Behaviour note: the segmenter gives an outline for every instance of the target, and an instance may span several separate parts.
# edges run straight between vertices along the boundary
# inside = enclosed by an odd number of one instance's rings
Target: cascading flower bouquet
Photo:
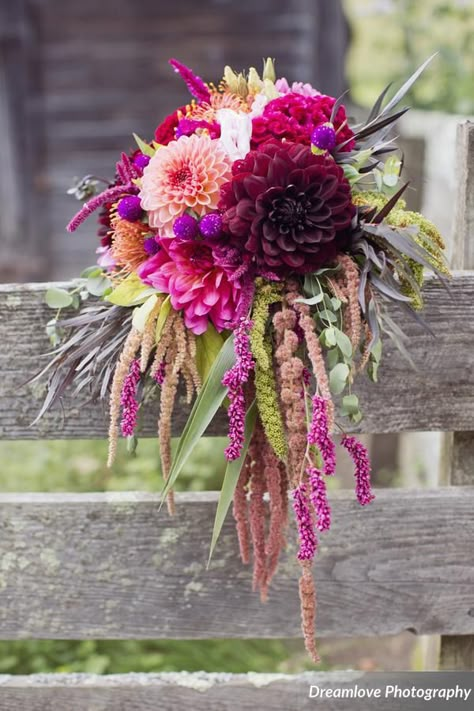
[[[51,288],[45,298],[54,308],[83,305],[79,313],[51,320],[47,327],[56,349],[47,368],[50,386],[40,416],[60,398],[68,385],[110,402],[109,465],[113,461],[120,432],[134,444],[142,404],[159,393],[158,436],[168,509],[173,512],[173,486],[191,450],[223,404],[227,409],[229,426],[226,473],[214,523],[213,548],[232,500],[242,560],[247,563],[253,550],[253,584],[264,600],[287,536],[290,498],[299,539],[300,589],[303,634],[311,658],[318,659],[314,639],[315,592],[311,568],[319,537],[332,523],[325,481],[335,473],[334,428],[341,429],[343,444],[355,464],[356,496],[362,506],[372,501],[369,455],[360,441],[344,432],[343,422],[358,423],[362,417],[354,388],[357,376],[364,372],[375,382],[382,351],[381,333],[387,333],[405,353],[403,333],[391,317],[388,306],[393,301],[420,320],[424,267],[441,277],[449,274],[443,256],[443,241],[433,224],[417,213],[405,210],[400,158],[389,131],[406,110],[395,107],[424,68],[426,62],[386,104],[384,91],[364,124],[351,125],[342,102],[317,91],[311,85],[276,79],[272,60],[265,61],[262,78],[255,69],[239,74],[226,67],[220,85],[207,84],[175,59],[170,64],[186,82],[193,99],[162,121],[150,143],[135,136],[137,149],[121,156],[113,179],[99,192],[100,179],[88,175],[72,191],[86,203],[67,228],[73,233],[93,211],[99,210],[100,238],[98,265],[87,269],[79,286],[71,291]],[[170,445],[172,413],[180,384],[188,402],[195,401],[173,459]]]

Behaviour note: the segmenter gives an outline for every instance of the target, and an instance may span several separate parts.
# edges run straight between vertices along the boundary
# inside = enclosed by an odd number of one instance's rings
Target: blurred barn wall
[[[190,99],[185,87],[166,62],[171,57],[179,58],[207,80],[219,81],[225,63],[239,70],[254,64],[259,69],[265,55],[277,58],[278,73],[291,79],[311,81],[324,91],[337,96],[345,90],[344,61],[348,38],[347,25],[338,0],[310,0],[202,0],[198,2],[188,0],[25,0],[0,0],[0,144],[2,168],[0,172],[0,281],[68,279],[95,261],[95,224],[93,219],[74,236],[65,234],[65,225],[79,205],[64,193],[74,178],[90,173],[110,178],[119,152],[133,147],[132,131],[150,138],[156,125],[167,114]]]

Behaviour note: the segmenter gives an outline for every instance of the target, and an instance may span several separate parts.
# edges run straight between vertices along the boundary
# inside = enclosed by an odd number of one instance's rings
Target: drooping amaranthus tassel
[[[130,367],[128,375],[126,376],[122,387],[121,396],[122,415],[121,424],[121,428],[122,436],[128,437],[133,435],[137,424],[137,416],[139,408],[139,403],[136,398],[138,385],[140,381],[141,374],[140,369],[140,365],[138,360],[133,360]]]
[[[301,610],[302,630],[304,639],[305,647],[313,662],[316,664],[320,662],[320,658],[317,651],[315,637],[316,603],[316,591],[310,561],[305,560],[301,562],[302,571],[299,582],[300,608]]]
[[[109,446],[107,465],[108,467],[112,466],[116,453],[119,430],[119,423],[121,404],[121,396],[123,385],[133,361],[140,346],[142,335],[137,329],[132,328],[126,340],[115,369],[111,387],[110,400]]]
[[[265,474],[267,489],[269,496],[270,520],[266,546],[267,564],[267,578],[266,585],[268,587],[276,571],[280,554],[285,544],[286,538],[287,519],[286,508],[282,499],[283,490],[282,483],[282,473],[283,465],[278,459],[271,448],[267,446],[265,454],[266,465],[265,466]]]
[[[253,462],[250,484],[250,495],[249,520],[253,551],[253,591],[260,590],[262,601],[266,600],[266,590],[267,566],[265,542],[265,509],[264,496],[266,488],[264,461],[262,455],[264,447],[265,437],[261,423],[258,421],[249,449],[250,456]]]
[[[173,366],[173,357],[176,353],[175,349],[170,350],[167,355],[165,367],[165,377],[161,388],[160,405],[160,413],[158,423],[158,437],[163,478],[166,484],[171,468],[172,459],[171,454],[171,425],[172,415],[177,389],[179,377]],[[170,490],[167,496],[167,505],[169,514],[174,515],[175,511],[174,494],[173,490]]]
[[[315,467],[308,467],[306,471],[308,477],[310,492],[310,500],[313,506],[316,516],[316,527],[320,532],[329,531],[331,524],[331,509],[327,497],[326,483],[323,478],[321,471]]]
[[[234,492],[233,503],[233,516],[236,523],[236,529],[238,537],[241,560],[245,564],[249,564],[250,554],[249,523],[248,518],[248,511],[247,490],[251,475],[252,464],[250,455],[248,453],[243,466]]]
[[[348,299],[349,327],[349,335],[354,351],[359,347],[361,336],[362,323],[359,299],[359,286],[360,280],[358,268],[352,258],[345,254],[341,254],[338,258],[338,262],[343,268],[346,284],[346,291]]]
[[[353,436],[349,436],[345,435],[340,442],[348,452],[354,463],[355,467],[356,489],[356,496],[359,502],[363,506],[369,504],[375,497],[372,492],[370,475],[371,473],[371,468],[369,456],[367,449],[364,445]]]
[[[336,450],[335,445],[330,435],[329,431],[328,410],[327,401],[323,398],[316,394],[312,400],[312,419],[309,431],[307,437],[309,443],[317,446],[323,459],[324,465],[324,473],[329,476],[334,475],[336,467]]]
[[[155,344],[156,336],[156,322],[165,297],[159,296],[156,303],[151,312],[146,322],[141,343],[140,356],[140,369],[143,374],[146,371],[152,350]]]
[[[234,350],[236,357],[235,363],[224,375],[222,379],[222,385],[228,388],[228,396],[231,404],[228,409],[229,429],[229,444],[225,450],[227,460],[232,461],[239,458],[245,438],[245,428],[246,406],[244,388],[255,366],[250,347],[249,333],[253,325],[249,319],[242,319],[234,334]]]
[[[130,184],[115,186],[107,189],[84,204],[82,208],[73,218],[67,226],[67,231],[72,233],[98,208],[107,203],[113,203],[124,194],[136,194],[138,190],[137,186],[132,183],[128,183]]]

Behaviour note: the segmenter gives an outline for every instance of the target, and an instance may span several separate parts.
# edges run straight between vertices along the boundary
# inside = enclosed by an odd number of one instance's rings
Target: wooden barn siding
[[[269,604],[262,604],[252,589],[252,570],[240,562],[234,522],[229,514],[208,571],[206,566],[218,493],[197,493],[177,495],[177,514],[170,518],[165,507],[159,511],[160,495],[126,492],[98,494],[0,494],[0,639],[134,639],[145,638],[180,639],[301,637],[297,583],[299,572],[292,532],[289,550],[284,554],[269,593]],[[318,593],[317,636],[371,636],[395,634],[408,629],[419,634],[465,634],[474,632],[474,521],[473,517],[474,487],[432,490],[379,490],[371,507],[361,508],[351,490],[330,492],[334,526],[321,539],[314,570]]]
[[[462,431],[471,428],[474,415],[474,392],[473,387],[474,354],[472,347],[474,332],[474,272],[462,272],[454,275],[449,293],[435,280],[429,280],[426,287],[426,309],[423,316],[434,332],[434,338],[410,318],[393,309],[393,315],[409,337],[407,347],[419,370],[413,370],[391,343],[386,340],[379,384],[374,385],[365,377],[358,379],[356,390],[361,399],[364,417],[361,427],[365,433],[416,430]],[[0,437],[11,439],[50,438],[84,438],[105,436],[107,427],[106,407],[85,405],[86,397],[65,398],[63,413],[59,406],[35,427],[30,427],[43,399],[45,385],[40,383],[22,387],[25,382],[46,363],[45,356],[50,347],[43,328],[53,312],[44,305],[45,284],[17,286],[0,285],[0,339],[3,345],[0,351],[0,370],[5,376],[0,382]],[[176,407],[175,432],[180,431],[187,417],[187,408],[181,403]],[[156,436],[156,416],[146,410],[144,434]],[[213,432],[224,433],[228,430],[224,411],[213,425]]]
[[[49,189],[48,213],[52,258],[46,278],[68,278],[95,261],[94,252],[97,243],[93,219],[74,236],[65,234],[65,225],[79,205],[64,193],[74,177],[89,173],[110,176],[120,151],[133,146],[132,132],[151,138],[155,127],[164,116],[189,99],[185,86],[166,63],[170,57],[177,57],[206,79],[220,80],[220,71],[227,62],[239,70],[252,64],[260,68],[263,56],[277,57],[279,74],[307,81],[324,81],[324,88],[338,94],[344,85],[342,66],[346,37],[339,1],[325,0],[315,3],[310,0],[241,0],[237,3],[229,0],[181,0],[171,3],[160,0],[80,0],[30,0],[36,6],[40,47],[47,160],[46,170]],[[334,39],[329,48],[322,42],[323,36],[331,31]],[[324,64],[319,60],[322,50],[325,56]]]

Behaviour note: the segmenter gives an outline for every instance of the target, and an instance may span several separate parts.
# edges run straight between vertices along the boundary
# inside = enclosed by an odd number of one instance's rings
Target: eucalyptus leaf
[[[215,518],[209,555],[208,566],[209,566],[211,559],[230,505],[233,499],[234,492],[243,466],[246,458],[251,439],[255,426],[258,410],[255,399],[250,406],[246,414],[244,443],[242,449],[240,457],[233,461],[228,462],[221,491],[219,497]]]
[[[169,476],[162,493],[163,501],[175,482],[197,443],[206,430],[222,403],[227,393],[227,388],[222,385],[222,379],[224,375],[235,363],[234,343],[234,337],[232,334],[224,343],[210,370],[209,374],[198,395],[180,438]]]
[[[309,305],[315,305],[322,302],[324,298],[324,295],[321,291],[320,293],[308,298],[300,298],[296,299],[297,304],[298,303],[303,303]]]
[[[359,400],[356,394],[351,394],[343,397],[342,402],[342,409],[344,414],[349,415],[356,415],[359,411]]]
[[[350,359],[352,358],[352,345],[350,340],[345,333],[338,329],[333,329],[335,333],[336,344],[345,358]]]
[[[102,274],[102,268],[97,265],[93,265],[86,268],[81,272],[80,277],[85,279]]]
[[[337,318],[337,317],[333,312],[328,309],[322,309],[318,314],[319,318],[324,321],[328,321],[330,323],[336,323],[338,319]]]
[[[338,348],[333,348],[327,352],[327,365],[330,370],[335,367],[340,360],[340,352]]]
[[[56,309],[65,308],[72,305],[73,301],[73,296],[67,291],[58,287],[50,287],[46,292],[44,298],[47,305],[51,308]]]
[[[337,342],[335,329],[332,326],[323,330],[320,336],[320,340],[326,348],[331,348],[336,346]]]
[[[348,366],[344,363],[338,363],[335,367],[330,370],[329,377],[330,389],[335,395],[342,393],[347,383],[350,371]]]
[[[88,291],[91,295],[98,296],[103,296],[104,292],[110,287],[110,282],[108,278],[102,273],[92,276],[88,276],[86,283],[86,287]]]

